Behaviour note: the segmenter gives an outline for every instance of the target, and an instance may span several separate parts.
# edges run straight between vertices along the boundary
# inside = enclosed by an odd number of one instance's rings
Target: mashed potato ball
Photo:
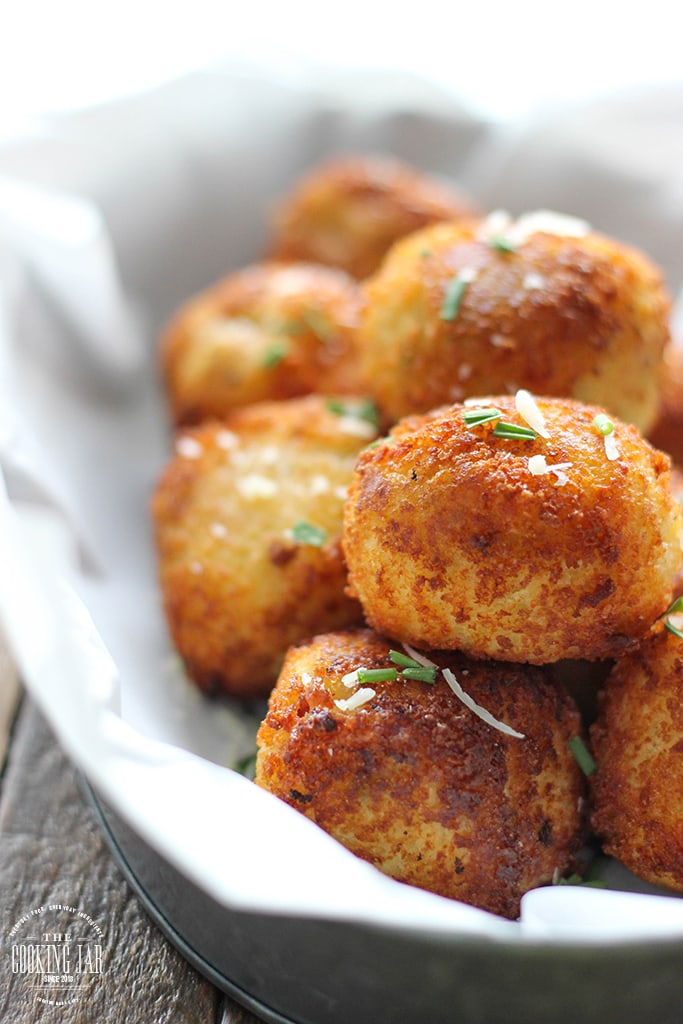
[[[260,401],[290,398],[314,392],[334,394],[358,392],[358,385],[354,338],[361,302],[357,284],[343,272],[322,266],[266,263],[253,265],[229,275],[185,304],[172,319],[161,338],[161,361],[173,418],[180,425],[222,416],[234,408]]]
[[[590,731],[597,770],[591,781],[593,804],[592,823],[606,850],[642,879],[683,893],[683,639],[673,635],[659,624],[641,645],[618,662],[605,685],[598,719]]]
[[[367,299],[359,333],[361,371],[383,414],[390,420],[481,394],[512,393],[522,386],[538,394],[565,396],[604,406],[615,415],[645,431],[653,424],[659,403],[662,354],[668,339],[669,301],[658,270],[641,253],[589,231],[583,222],[555,214],[538,212],[513,222],[493,215],[477,224],[438,224],[395,244],[377,273],[364,285]]]
[[[671,344],[666,350],[663,363],[664,375],[660,407],[655,424],[648,434],[648,438],[654,446],[668,453],[676,465],[683,469],[683,344]]]
[[[202,690],[247,697],[267,693],[276,678],[287,646],[317,631],[347,626],[361,620],[359,604],[344,594],[346,575],[340,544],[343,502],[357,452],[375,435],[375,428],[363,416],[365,405],[352,400],[329,402],[316,395],[280,403],[263,403],[235,412],[223,422],[212,422],[179,434],[175,455],[159,480],[152,504],[164,606],[172,639],[191,677]]]
[[[361,599],[367,622],[378,631],[420,647],[459,649],[474,656],[540,664],[566,659],[594,660],[614,657],[639,640],[667,606],[681,558],[681,510],[671,491],[670,460],[643,440],[634,428],[607,418],[602,410],[567,399],[536,399],[523,390],[514,397],[500,396],[404,419],[385,440],[359,454],[345,509],[343,544],[350,575],[350,593]]]
[[[510,917],[518,916],[520,898],[529,888],[548,883],[570,869],[581,842],[584,781],[568,745],[581,729],[578,713],[564,690],[550,682],[546,670],[537,667],[471,661],[453,653],[429,653],[431,665],[448,668],[455,682],[496,724],[483,720],[461,702],[440,672],[434,671],[435,682],[408,678],[408,669],[392,661],[390,642],[365,628],[322,635],[289,651],[258,736],[256,782],[308,816],[356,854],[398,880]],[[356,681],[358,669],[370,670],[371,681]]]
[[[431,223],[476,215],[475,206],[453,188],[405,163],[388,157],[352,156],[330,160],[310,171],[281,202],[273,217],[273,234],[270,251],[274,258],[312,261],[342,268],[360,280],[374,272],[388,248],[398,239]]]

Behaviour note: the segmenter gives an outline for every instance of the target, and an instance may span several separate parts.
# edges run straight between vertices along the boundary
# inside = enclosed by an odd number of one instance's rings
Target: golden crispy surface
[[[605,851],[617,858],[642,879],[683,893],[683,642],[659,625],[638,648],[619,661],[605,685],[599,719],[590,732],[598,770],[592,779],[593,827],[602,840]]]
[[[683,510],[683,471],[675,466],[672,467],[672,493],[679,505]],[[676,597],[683,595],[683,563],[682,563],[674,579],[673,592],[673,596]]]
[[[581,839],[583,778],[568,747],[568,740],[580,731],[579,715],[563,688],[551,684],[544,670],[532,667],[470,661],[452,653],[429,653],[434,662],[451,667],[465,690],[495,716],[525,734],[524,740],[506,736],[468,711],[440,677],[436,684],[405,680],[372,684],[376,691],[371,700],[353,711],[340,710],[334,701],[351,693],[341,678],[358,667],[388,667],[390,643],[368,629],[322,635],[289,651],[259,734],[256,782],[308,816],[350,849],[396,879],[511,917],[517,916],[522,893],[570,869]]]
[[[664,374],[660,407],[656,421],[648,436],[653,445],[668,453],[676,465],[683,469],[683,345],[679,344],[667,346],[664,356]]]
[[[658,270],[641,253],[595,234],[574,238],[535,233],[514,252],[499,251],[478,237],[483,225],[458,223],[434,225],[399,242],[392,248],[379,271],[365,285],[367,300],[360,328],[361,373],[386,418],[392,420],[470,396],[513,392],[521,386],[539,394],[568,396],[607,407],[615,415],[647,431],[655,419],[659,400],[661,356],[668,339],[669,301]],[[461,272],[475,276],[464,288],[456,314],[451,320],[441,317],[450,284]]]
[[[312,396],[281,403],[265,403],[235,412],[222,423],[209,423],[180,435],[174,457],[160,479],[152,503],[164,606],[173,641],[191,676],[203,690],[246,696],[267,693],[275,680],[287,646],[317,631],[349,625],[360,620],[359,605],[344,594],[346,574],[340,547],[343,499],[357,451],[375,434],[369,422],[354,416],[332,414],[322,398]],[[291,532],[302,521],[324,530],[324,542],[317,547]]]
[[[280,203],[274,215],[270,253],[273,258],[313,261],[342,268],[356,278],[363,279],[375,271],[388,248],[398,239],[431,223],[476,215],[475,207],[464,197],[423,172],[391,158],[369,157],[346,157],[327,162],[308,173]]]
[[[538,399],[551,439],[511,440],[494,437],[494,422],[468,428],[460,404],[403,420],[392,432],[388,440],[360,453],[345,508],[343,540],[352,594],[361,600],[367,622],[379,631],[417,646],[460,649],[474,656],[540,664],[567,658],[591,660],[614,657],[636,642],[669,604],[674,575],[681,563],[681,510],[671,493],[669,458],[649,446],[632,427],[614,421],[619,458],[609,462],[602,437],[592,424],[598,409],[565,399]],[[548,466],[567,464],[564,480],[552,471],[536,477],[530,470],[529,457],[543,455]],[[512,398],[503,395],[490,400],[511,423],[523,424]]]
[[[284,399],[314,392],[333,394],[352,393],[358,390],[354,334],[359,316],[361,297],[356,283],[343,272],[322,266],[262,263],[232,273],[185,304],[172,319],[162,335],[160,355],[173,418],[177,424],[196,423],[211,417],[220,417],[235,408],[259,401]]]

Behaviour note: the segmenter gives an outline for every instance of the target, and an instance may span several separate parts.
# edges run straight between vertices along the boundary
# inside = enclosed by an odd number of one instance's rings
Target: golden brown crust
[[[270,257],[278,259],[308,260],[342,268],[357,279],[363,279],[375,271],[388,248],[398,239],[431,223],[476,215],[475,205],[454,189],[404,163],[389,157],[367,156],[349,156],[328,161],[308,173],[281,202],[273,217],[273,234],[270,245]]]
[[[160,479],[152,503],[162,594],[171,636],[191,678],[204,690],[249,697],[267,693],[275,680],[287,646],[314,632],[353,624],[362,619],[358,604],[345,595],[346,573],[340,546],[343,500],[357,451],[375,434],[371,425],[355,416],[341,416],[329,411],[323,399],[313,396],[281,403],[263,403],[235,412],[223,422],[208,423],[179,435],[176,453]],[[323,529],[324,541],[319,547],[300,539],[291,530],[301,521]]]
[[[571,869],[582,837],[582,797],[585,782],[568,748],[569,739],[580,732],[579,714],[562,688],[551,684],[544,670],[532,667],[471,662],[459,655],[430,652],[430,659],[452,668],[467,692],[496,717],[524,733],[525,739],[506,736],[464,708],[441,677],[435,684],[406,680],[372,684],[376,695],[354,711],[341,710],[334,701],[351,693],[341,678],[359,667],[389,667],[390,642],[366,629],[320,636],[291,650],[270,699],[269,712],[259,731],[256,781],[319,824],[352,851],[399,880],[508,916],[517,917],[521,894]]]
[[[657,420],[647,436],[654,446],[668,453],[676,464],[683,469],[683,344],[670,344],[664,354],[664,367],[661,400]]]
[[[646,431],[651,425],[658,409],[662,353],[668,340],[669,301],[658,270],[639,252],[593,233],[580,238],[535,233],[513,252],[500,251],[481,238],[484,223],[435,225],[395,244],[377,274],[364,284],[367,298],[359,332],[361,371],[366,385],[389,420],[471,396],[513,392],[521,386],[539,394],[568,396],[607,407],[614,414]],[[455,316],[449,320],[442,317],[449,284],[462,272],[475,276],[465,287]]]
[[[638,648],[619,661],[607,681],[602,698],[599,718],[591,730],[592,745],[598,768],[591,785],[593,805],[592,822],[606,852],[620,860],[639,877],[649,882],[683,893],[683,642],[659,625]]]
[[[286,399],[314,392],[331,394],[356,393],[359,388],[355,347],[355,332],[360,311],[361,295],[355,282],[343,272],[322,266],[259,263],[230,274],[183,305],[165,328],[160,344],[160,358],[173,418],[177,424],[193,424],[212,417],[221,417],[235,408],[261,401]]]
[[[474,656],[540,664],[568,658],[592,660],[614,657],[636,642],[667,606],[681,558],[681,510],[671,493],[669,457],[653,449],[633,428],[614,420],[619,458],[610,462],[593,420],[599,409],[565,399],[537,399],[538,406],[546,419],[550,440],[510,440],[494,437],[494,422],[468,428],[459,405],[402,420],[384,442],[359,454],[345,509],[343,544],[349,570],[350,592],[362,602],[367,622],[379,631],[418,646],[460,649]],[[523,424],[512,398],[501,396],[490,399],[507,421]],[[532,475],[528,458],[543,455],[548,466],[568,464],[562,477],[552,472]]]

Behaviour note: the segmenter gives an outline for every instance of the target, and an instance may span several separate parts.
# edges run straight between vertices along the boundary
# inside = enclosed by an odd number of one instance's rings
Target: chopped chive
[[[596,763],[581,737],[575,736],[568,741],[569,747],[584,775],[589,776],[593,775],[597,769]]]
[[[408,679],[421,681],[429,683],[435,683],[438,670],[436,667],[422,666],[417,665],[416,667],[408,666],[404,667],[401,672],[402,677]]]
[[[288,345],[282,343],[278,343],[271,346],[266,352],[263,359],[263,366],[266,368],[272,368],[278,365],[288,353],[289,349]]]
[[[683,639],[683,630],[682,630],[671,622],[669,616],[683,613],[683,596],[680,596],[673,602],[664,614],[663,619],[665,628],[678,638]]]
[[[596,429],[601,435],[606,436],[614,432],[614,425],[607,415],[601,413],[596,415],[593,421],[593,424]]]
[[[310,309],[301,316],[305,326],[324,344],[328,344],[334,340],[335,332],[333,327],[330,323],[320,312]]]
[[[379,425],[379,416],[377,408],[373,400],[369,398],[354,402],[347,402],[337,398],[329,398],[326,402],[326,406],[328,410],[336,415],[343,416],[350,416],[367,421],[376,429]]]
[[[419,663],[402,652],[392,649],[389,652],[390,660],[396,664],[405,667],[412,667],[410,668],[420,667]]]
[[[323,545],[326,539],[327,535],[326,531],[322,528],[313,524],[301,520],[292,527],[292,537],[299,543],[310,546],[319,547]]]
[[[513,253],[517,251],[516,246],[508,239],[502,235],[497,235],[489,240],[489,246],[496,251],[508,253]]]
[[[533,440],[538,436],[537,432],[530,428],[511,423],[504,421],[499,421],[496,425],[493,431],[493,435],[500,438],[513,439],[524,439]]]
[[[469,281],[468,277],[460,274],[451,279],[447,287],[440,312],[440,318],[445,321],[452,321],[456,319],[465,290]]]
[[[486,408],[476,408],[465,410],[463,414],[464,423],[469,426],[477,426],[496,419],[500,419],[502,412],[494,407],[488,407]]]
[[[367,669],[361,668],[357,670],[357,678],[359,683],[366,683],[388,681],[395,681],[398,676],[397,669],[393,668],[377,669]]]
[[[257,751],[254,751],[236,760],[233,766],[233,770],[244,776],[253,780],[255,775],[256,762],[257,756]]]
[[[607,883],[599,879],[585,879],[577,874],[573,874],[565,878],[560,878],[552,884],[559,885],[581,886],[607,889]]]
[[[430,258],[432,255],[432,250],[425,248],[420,253],[421,258],[426,259],[426,258]]]

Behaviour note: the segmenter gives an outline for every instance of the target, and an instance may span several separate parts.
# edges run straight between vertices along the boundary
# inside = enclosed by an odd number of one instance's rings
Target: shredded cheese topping
[[[503,733],[518,738],[522,739],[526,736],[511,727],[495,718],[492,714],[475,702],[463,689],[458,682],[453,673],[448,667],[440,670],[450,688],[462,703],[478,717],[494,728]],[[437,664],[404,642],[403,647],[407,654],[421,665],[438,669]]]
[[[569,481],[565,471],[573,466],[571,462],[566,462],[549,465],[544,455],[539,454],[530,457],[528,460],[528,468],[532,475],[537,476],[553,473],[556,477],[556,486],[563,486]]]
[[[619,450],[616,441],[614,430],[604,436],[604,446],[606,458],[610,461],[616,461],[619,457]]]
[[[181,436],[176,441],[175,447],[177,454],[186,459],[199,459],[202,455],[204,450],[202,444],[194,438],[187,436]]]
[[[367,687],[362,687],[357,690],[348,698],[342,698],[334,701],[335,705],[341,710],[346,711],[354,710],[367,702],[375,696],[376,692],[373,688]]]
[[[272,497],[277,494],[278,490],[277,484],[269,478],[259,474],[248,474],[243,477],[236,479],[236,485],[237,489],[242,496],[248,499],[267,498]]]
[[[531,393],[525,389],[518,389],[515,395],[515,405],[518,413],[532,429],[542,437],[546,439],[550,439],[550,434],[547,429],[544,416]]]
[[[542,209],[523,214],[515,220],[504,210],[494,210],[481,224],[478,234],[479,239],[489,242],[502,235],[511,246],[521,245],[533,235],[538,233],[549,234],[561,237],[584,237],[590,230],[590,225],[585,221],[575,217],[554,211]]]
[[[509,736],[514,736],[518,739],[524,739],[524,732],[518,732],[505,722],[501,722],[477,703],[462,687],[450,669],[440,669],[441,674],[458,698],[464,703],[465,707],[484,722]],[[403,643],[403,650],[419,664],[426,668],[439,669],[436,664],[409,644]]]

